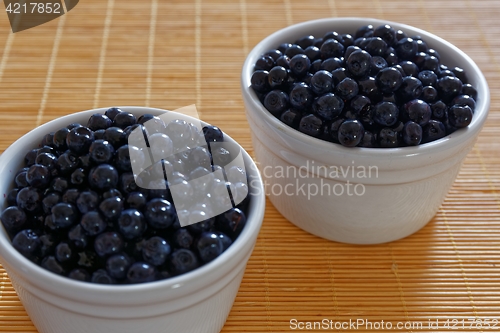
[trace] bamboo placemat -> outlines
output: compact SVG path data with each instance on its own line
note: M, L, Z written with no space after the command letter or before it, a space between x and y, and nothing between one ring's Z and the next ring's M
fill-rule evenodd
M401 331L423 331L448 332L453 330L442 327L446 320L472 321L500 319L500 139L500 64L499 24L500 1L402 1L324 0L311 2L302 0L177 0L171 1L85 0L66 15L44 25L15 34L11 34L6 14L0 14L0 139L0 151L32 128L61 115L91 108L118 105L144 105L172 110L195 103L203 120L218 125L252 153L250 135L239 90L240 69L248 51L265 36L285 26L305 20L333 16L365 16L403 22L435 33L460 47L474 59L483 71L490 85L492 101L489 119L475 147L468 156L458 178L437 215L424 229L405 239L388 244L369 246L353 246L326 241L310 235L288 223L268 201L264 223L233 308L222 332L280 332L293 331L292 319L302 322L315 322L325 319L340 323L359 320L371 321L374 331L381 322L392 322L394 331L398 322L423 322L423 328L415 327ZM0 332L37 332L18 299L4 270L0 268ZM440 329L428 329L428 322L440 321ZM359 326L358 331L368 331L370 326Z

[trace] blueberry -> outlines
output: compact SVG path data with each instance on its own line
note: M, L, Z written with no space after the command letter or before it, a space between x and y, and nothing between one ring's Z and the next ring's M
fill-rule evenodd
M343 61L340 59L336 57L332 57L334 58L329 58L322 61L319 68L321 70L325 70L329 72L333 72L335 70L339 68L343 68Z
M416 53L417 53L418 47L416 41L411 38L403 38L396 43L395 47L396 53L400 59L405 60L412 60Z
M165 239L155 236L150 238L143 243L142 252L143 259L150 264L155 266L159 266L165 263L171 251L169 243Z
M477 98L477 90L470 84L463 84L461 94L468 95L473 99L476 100Z
M145 218L149 225L155 228L162 229L168 228L173 222L175 218L175 210L172 204L168 201L160 198L156 198L149 201L146 205Z
M61 242L56 246L55 251L55 257L59 263L64 263L70 261L73 257L73 252L69 244L65 242Z
M122 238L119 233L115 232L105 232L98 235L95 239L94 244L94 248L97 254L101 257L106 257L115 254L119 253L123 249L124 243Z
M396 54L394 53L388 53L384 58L386 62L388 67L394 66L400 62L400 60Z
M358 146L368 148L373 148L377 147L377 138L375 134L373 132L365 130L363 137L363 138L359 144L358 145Z
M26 180L29 185L36 188L43 188L50 183L50 173L49 169L45 166L38 164L32 164L29 168L26 174Z
M8 206L16 206L17 204L17 195L20 189L18 188L12 188L7 194L6 201Z
M113 122L113 126L123 129L124 129L129 126L133 125L137 123L136 117L131 113L127 112L120 112L114 117Z
M280 90L271 90L266 96L264 100L264 105L266 109L274 115L278 116L287 109L289 103L289 99L287 94Z
M24 158L25 165L28 167L34 164L38 153L38 149L33 149L26 153L26 154Z
M67 149L66 137L70 131L68 128L62 128L60 129L54 133L53 140L52 145L53 143L54 148L58 150L59 151L63 151Z
M255 64L255 70L263 70L268 71L273 67L275 63L273 58L271 56L267 55L263 55L258 59L257 60Z
M287 125L293 128L297 129L302 115L299 111L293 109L289 109L282 113L280 117L280 120Z
M347 71L346 69L342 67L343 68L339 68L333 71L332 72L332 78L333 86L337 85L339 83L344 79L347 77Z
M198 260L196 256L193 252L188 249L178 249L173 251L169 259L171 270L176 274L180 274L188 272L193 270L199 266Z
M110 142L103 140L96 140L90 145L89 152L89 158L91 162L96 164L109 163L114 155L115 150L113 146Z
M77 154L83 154L87 152L91 144L94 139L93 131L86 127L81 126L74 128L67 134L66 139L66 143L69 149Z
M42 199L41 195L38 190L32 187L26 187L21 189L18 193L16 198L18 206L22 209L28 212L35 212L41 209L41 203Z
M362 124L357 120L345 120L340 126L338 130L338 140L343 146L352 147L358 145L361 141L363 137L364 132L364 128Z
M302 77L306 74L310 67L311 63L310 59L304 54L298 54L291 57L289 64L290 69L294 75L298 77ZM270 72L270 76L272 74L271 73L272 69Z
M403 82L403 78L401 74L397 69L393 67L389 67L381 70L376 76L375 80L377 85L381 92L386 93L390 93L394 92L399 89Z
M325 39L320 49L321 55L322 60L330 58L337 57L339 58L343 56L344 52L344 47L340 42L335 39Z
M388 64L386 60L383 57L379 56L373 56L375 57L371 57L370 64L370 70L369 74L371 75L375 75L381 70L385 68L387 68Z
M128 194L125 200L126 205L130 208L141 210L146 205L147 199L145 195L141 192L133 192Z
M282 43L282 45L281 43L277 49L283 54L288 48L292 46L292 44L288 43Z
M157 272L154 266L144 262L134 262L130 267L127 272L127 283L142 283L154 281Z
M438 119L442 119L447 115L447 111L448 107L447 106L443 101L440 100L436 102L431 104L430 105L432 112L432 117Z
M284 54L279 50L275 49L269 51L264 54L266 56L271 56L275 61Z
M439 66L439 59L436 57L432 55L427 54L424 58L420 66L419 66L421 70L428 70L434 72L435 72L438 70Z
M93 191L84 191L82 192L81 192L76 200L76 205L80 213L84 214L90 211L97 209L100 199L98 195Z
M299 127L299 131L306 134L314 137L318 137L320 135L323 124L323 121L315 115L310 114L305 116L300 120Z
M62 202L67 203L76 204L76 201L80 194L80 192L78 189L74 188L69 188L71 189L67 189L62 196Z
M109 257L106 262L106 271L109 276L115 279L121 280L125 278L127 275L128 270L132 263L132 261L127 255L123 254L116 254Z
M87 236L81 224L77 224L76 226L72 227L68 233L68 239L70 240L74 247L79 248L77 249L82 249L86 247L88 242Z
M365 47L364 45L364 50L368 52L370 55L375 56L383 56L386 52L388 46L386 42L381 38L379 37L369 37L367 41Z
M281 66L275 66L268 72L267 79L268 83L267 83L266 87L270 87L271 89L275 89L280 87L284 85L287 81L287 69Z
M420 98L424 101L428 103L431 103L436 101L438 97L438 93L436 89L434 87L430 86L425 86L424 88L423 86L422 92L420 96Z
M413 121L421 126L425 126L431 118L432 112L430 106L425 102L419 99L414 99L404 104L402 108L403 116L404 119Z
M91 277L91 281L92 283L103 284L115 284L116 282L107 272L105 269L98 269L93 273Z
M78 168L74 170L70 176L70 183L76 186L80 186L85 184L87 180L88 176L84 168Z
M193 237L187 229L183 228L181 228L176 231L173 235L172 241L173 245L177 248L182 248L189 249L193 243Z
M423 70L418 73L418 78L422 83L422 85L427 86L434 86L437 82L437 76L433 71L429 70Z
M355 39L366 36L370 36L373 35L374 31L374 26L370 24L369 25L365 25L358 28L356 32L354 37Z
M388 102L378 102L374 107L374 116L373 118L376 123L382 126L390 126L394 125L397 121L399 116L399 111L397 107L394 103Z
M423 87L421 81L415 77L411 76L407 76L403 78L402 83L400 87L396 93L400 101L404 102L418 98L422 93Z
M105 130L104 136L104 140L109 142L115 149L118 148L125 143L125 136L124 132L121 128L117 127L110 127Z
M104 190L108 189L115 188L118 183L119 177L117 170L111 165L107 164L101 164L93 168L89 173L88 180L90 187L100 190Z
M246 224L246 219L247 221L246 215L241 209L237 208L232 208L226 212L222 214L217 216L216 221L216 226L222 231L228 235L234 240L241 232Z
M79 165L78 154L77 156L74 152L67 150L69 151L66 151L58 157L56 164L56 166L61 173L62 174L69 174L75 170L78 166Z
M328 71L322 70L320 70L315 73L311 79L311 83L310 88L311 86L312 91L318 95L321 95L332 91L333 87L333 81L332 74Z
M422 127L418 124L412 121L408 121L404 126L403 133L403 139L407 146L414 146L419 145L422 140Z
M144 232L146 228L144 217L140 211L136 209L128 209L123 211L122 211L118 219L118 228L123 237L128 240L135 239L139 238Z
M359 77L363 77L369 74L371 67L372 56L367 51L361 50L356 50L350 54L346 62L347 68L354 76Z
M213 232L203 232L200 236L196 244L196 247L201 258L203 262L208 263L216 258L222 253L224 249L222 241L219 237L219 235Z
M327 93L318 98L314 100L313 109L316 114L322 118L326 120L332 120L338 116L342 111L344 107L344 103L342 99L336 95L331 93Z
M9 230L19 230L25 225L27 221L27 217L25 212L20 208L16 206L12 206L6 208L2 213L0 218L4 226Z
M378 27L374 29L373 34L374 37L380 37L386 44L390 46L396 44L397 42L396 30L389 25L385 24Z
M123 200L119 197L114 196L116 197L111 197L102 201L99 205L99 210L104 217L110 220L114 220L118 218L120 215L123 209Z
M72 204L61 202L63 203L58 203L52 207L51 212L52 220L55 226L61 228L67 228L77 223L79 216L76 208Z
M42 201L43 211L47 214L51 212L52 207L61 201L61 196L59 193L55 192L50 192L45 195L45 196Z
M347 59L348 59L351 54L356 51L361 51L362 49L360 47L352 45L353 46L350 46L345 49L344 58Z
M41 260L41 267L42 267L56 274L60 275L64 275L65 271L63 267L59 264L57 260L53 255L50 255Z
M357 82L353 79L348 77L339 82L336 86L334 90L337 95L345 101L347 101L351 99L358 94L359 90L359 88Z
M284 55L283 55L277 59L276 60L276 66L280 66L283 67L288 70L290 68L289 66L290 58L288 56Z
M423 127L423 134L422 143L425 143L437 140L444 137L446 134L446 129L444 124L440 121L435 120L431 119L426 126Z
M380 129L378 136L378 140L379 138L378 144L383 148L394 148L399 146L400 142L399 133L393 129L388 127L387 127Z
M36 256L41 246L41 242L37 233L30 229L26 229L17 233L12 240L12 244L14 248L26 257L32 259Z
M95 131L102 129L105 129L112 126L112 120L106 115L98 113L96 113L91 116L88 121L87 126L90 130Z
M378 85L377 87L376 79L373 77L369 76L358 81L358 84L359 94L367 97L373 102L375 102L380 99Z
M57 158L54 154L50 153L42 153L37 155L36 159L34 164L42 165L46 167L50 170L53 170L56 166L57 162Z
M137 120L137 124L140 125L144 125L146 129L147 127L147 132L151 134L156 133L161 133L165 131L166 126L163 120L157 116L156 116L149 114L145 114L140 116Z
M304 54L309 58L311 62L318 60L321 58L321 54L320 50L317 46L311 45L304 49Z
M450 124L456 128L460 128L467 127L471 122L473 116L473 112L469 105L454 105L450 107L448 112Z
M41 146L52 146L53 144L53 139L55 132L50 132L45 135L41 141Z
M91 236L95 236L105 231L107 224L103 219L101 215L96 211L89 211L84 214L81 219L80 224L83 229L87 235Z
M451 104L454 105L458 105L462 106L466 105L470 107L473 112L474 112L476 104L475 100L470 96L468 95L459 95L452 100Z
M305 109L309 107L312 103L314 97L312 91L308 85L304 83L297 83L291 90L289 95L289 99L291 106L299 110ZM285 110L280 110L283 111Z
M315 37L311 35L307 35L298 39L295 44L299 45L300 47L304 49L314 44Z
M222 243L223 249L223 251L227 250L229 247L233 242L231 238L222 232L218 231L214 231L214 233L218 236Z
M88 282L90 281L90 275L86 269L82 268L75 268L68 274L68 278L79 281Z

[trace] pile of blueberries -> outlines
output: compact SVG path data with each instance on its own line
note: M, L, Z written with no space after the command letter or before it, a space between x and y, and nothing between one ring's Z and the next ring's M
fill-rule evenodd
M410 37L388 25L377 26L367 25L359 28L354 35L342 34L332 31L319 38L311 35L304 36L293 43L284 43L262 55L256 62L251 79L251 86L267 110L284 123L310 136L351 147L386 148L413 146L437 140L459 129L469 125L473 116L477 95L476 89L468 83L464 70L457 67L449 68L440 62L440 55L419 36Z
M223 165L214 165L215 154L223 155L229 162L231 154L220 145L210 151L210 143L224 143L224 133L216 126L205 126L201 132L191 124L181 120L175 120L166 124L158 117L147 114L137 118L131 113L110 107L104 114L97 113L91 116L86 125L73 124L44 136L39 147L28 152L24 159L25 166L16 173L12 190L6 196L8 206L1 214L1 220L12 241L13 246L23 255L51 272L77 280L106 284L125 284L155 281L186 273L215 259L229 247L245 226L249 195L224 213L214 216L202 201L196 211L182 211L174 205L169 187L171 181L182 185L195 198L188 180L213 173L215 169L224 170ZM143 124L151 120L157 127L172 135L171 139L160 133L159 140L176 142L175 134L184 139L198 134L208 145L194 149L184 149L182 154L174 154L172 160L163 160L142 170L141 177L134 177L131 160L144 159L141 150L130 146L129 135L138 127L147 135ZM162 178L163 187L140 187L136 180L154 178L155 171L162 175L169 172L172 178ZM181 227L177 214L191 214L207 217L200 222ZM240 167L231 167L224 175L232 173L232 179L241 179L246 185L246 172ZM235 188L226 179L213 179L214 184L220 184L226 190ZM208 168L196 167L200 154L209 160ZM185 165L193 165L192 170L186 170ZM154 134L148 137L154 141ZM215 186L207 183L203 186Z

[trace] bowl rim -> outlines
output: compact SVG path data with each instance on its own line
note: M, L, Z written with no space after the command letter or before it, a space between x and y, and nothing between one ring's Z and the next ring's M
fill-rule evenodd
M487 119L490 103L490 93L487 82L482 72L477 65L467 54L451 43L438 36L419 28L402 23L366 17L338 17L336 18L325 18L301 22L278 30L261 40L249 53L242 67L241 82L241 88L244 100L247 105L246 110L248 116L253 113L275 128L279 129L281 133L315 148L319 150L350 155L359 155L371 158L402 157L438 153L448 146L464 142L478 134ZM255 61L261 54L286 41L283 36L294 36L298 38L306 34L313 29L329 24L335 25L352 24L358 22L359 26L368 24L377 25L387 24L404 31L411 31L412 35L421 35L426 42L431 40L433 44L438 44L442 47L448 49L471 67L477 79L476 88L478 92L476 108L471 124L466 128L462 128L440 139L427 143L415 146L386 148L345 147L341 145L307 135L287 125L271 114L261 103L250 85L250 80ZM472 73L468 72L469 79Z
M250 202L246 225L242 232L229 248L212 261L189 272L166 279L144 283L113 285L100 284L75 280L55 274L34 263L25 257L12 246L11 241L1 222L0 225L0 258L17 270L16 266L20 265L24 268L23 275L30 275L26 279L32 281L38 279L61 289L61 295L65 294L63 290L79 290L91 293L105 293L110 297L125 293L139 293L179 288L183 285L191 283L211 272L217 271L227 262L230 257L235 255L242 250L251 239L257 235L261 227L265 209L265 198L262 179L255 162L244 148L224 132L226 138L235 143L240 147L243 156L249 164L247 172L252 181L256 180L257 184L249 185L249 195L253 196ZM55 126L61 127L71 124L78 118L88 117L94 113L102 113L109 108L96 108L69 114L54 119L37 127L19 138L6 149L0 156L0 165L12 154L17 155L15 151L22 142L35 142L35 135L39 141L44 134L48 133L47 128ZM157 108L137 106L115 106L125 111L142 110L146 113L157 115L167 112L176 112ZM195 119L190 116L181 114L184 119ZM0 209L5 209L6 203L4 198ZM10 177L5 177L5 182L11 182ZM255 185L259 187L252 191ZM202 120L202 124L208 124ZM34 283L40 286L45 285Z

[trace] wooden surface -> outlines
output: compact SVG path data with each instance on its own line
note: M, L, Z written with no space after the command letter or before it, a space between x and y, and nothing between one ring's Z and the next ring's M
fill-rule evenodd
M203 120L218 125L252 153L252 146L239 87L240 70L246 55L252 47L267 35L285 26L306 20L334 16L367 16L402 22L433 32L458 46L472 57L483 71L490 85L492 101L489 118L474 149L470 152L458 178L437 215L425 228L410 237L393 243L373 246L355 246L329 242L310 235L289 223L268 203L264 223L233 308L222 332L282 332L293 331L289 320L295 319L300 322L328 320L341 323L361 319L376 323L421 322L424 326L401 331L420 331L451 332L444 325L447 319L460 321L455 331L480 331L480 329L461 329L461 319L469 326L472 321L500 319L500 133L500 84L499 1L468 1L428 0L402 1L324 0L311 2L302 0L198 0L146 1L83 0L68 14L44 25L16 34L11 33L6 14L0 14L0 151L32 128L61 115L91 108L121 105L144 105L172 110L195 103ZM0 267L0 332L36 332L18 299L5 272ZM441 327L436 330L428 329L428 320L439 320ZM361 325L357 331L370 330Z

